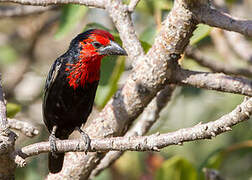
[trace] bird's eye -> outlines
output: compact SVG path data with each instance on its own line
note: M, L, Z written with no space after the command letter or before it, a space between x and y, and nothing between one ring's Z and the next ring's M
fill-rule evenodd
M92 44L95 48L99 48L103 45L101 44L100 43L95 41L95 42L92 43Z

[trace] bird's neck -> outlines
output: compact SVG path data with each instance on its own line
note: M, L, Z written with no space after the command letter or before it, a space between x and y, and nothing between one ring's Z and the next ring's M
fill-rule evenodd
M94 57L84 58L80 59L77 63L71 64L66 64L67 66L65 70L69 72L67 78L69 85L75 89L80 86L85 89L85 85L88 83L92 83L100 80L100 68L102 56L92 56Z

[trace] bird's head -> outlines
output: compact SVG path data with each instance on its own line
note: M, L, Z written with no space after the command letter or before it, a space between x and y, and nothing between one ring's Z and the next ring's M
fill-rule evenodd
M127 55L126 51L118 44L114 41L114 37L108 32L104 30L96 29L92 29L78 35L72 40L70 45L69 50L73 54L78 56L72 59L74 60L67 64L65 71L69 73L67 77L69 80L69 85L74 87L75 90L80 84L83 88L86 83L92 83L99 80L100 76L100 68L101 60L104 56L113 55Z
M81 53L84 55L100 56L113 55L127 55L126 51L118 44L114 41L114 37L108 32L104 30L98 29L91 29L87 31L78 35L77 37L73 39L70 45L70 47L76 47L76 45L81 49Z

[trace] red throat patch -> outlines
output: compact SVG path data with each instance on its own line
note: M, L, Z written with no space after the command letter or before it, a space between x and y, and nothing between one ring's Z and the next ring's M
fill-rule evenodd
M67 77L69 85L75 89L79 86L84 87L85 87L86 83L92 83L96 81L99 81L100 77L100 70L101 60L103 57L96 52L92 45L89 45L82 42L80 42L81 47L85 46L84 50L80 51L79 61L77 63L71 64L68 63L66 68L65 71L69 71L69 75ZM89 49L88 51L86 50Z

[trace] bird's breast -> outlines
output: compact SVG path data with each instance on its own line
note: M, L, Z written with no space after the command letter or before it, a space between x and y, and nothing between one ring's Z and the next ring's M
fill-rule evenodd
M92 57L88 59L82 59L80 60L76 63L67 63L66 66L65 70L67 73L66 79L67 79L69 86L75 89L80 86L84 88L87 83L89 83L89 84L94 82L99 81L100 77L100 69L101 61L102 57Z

